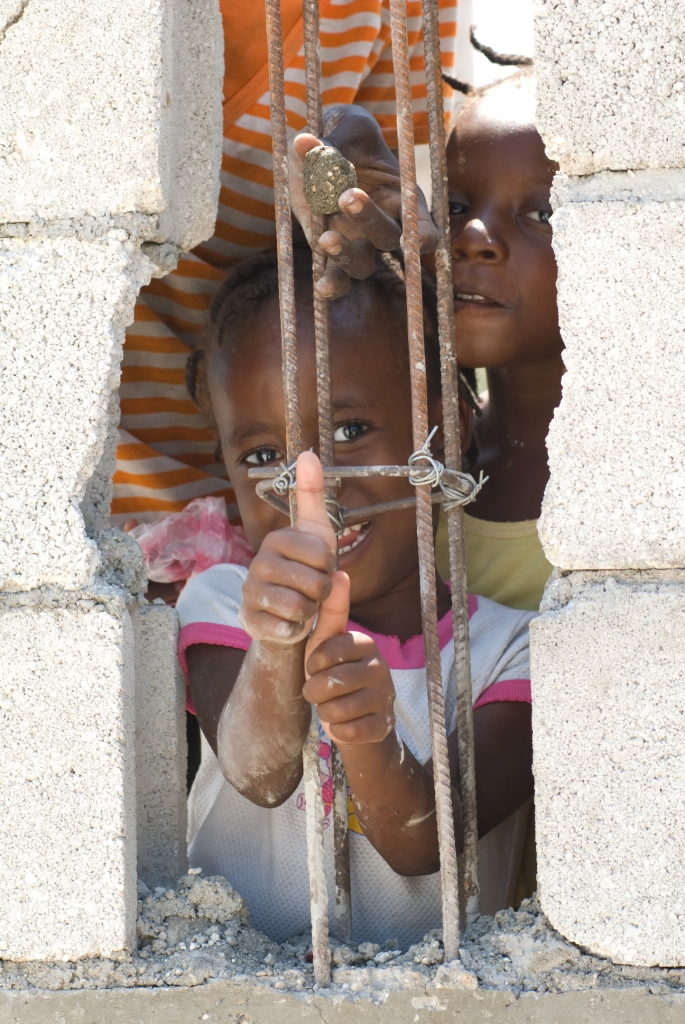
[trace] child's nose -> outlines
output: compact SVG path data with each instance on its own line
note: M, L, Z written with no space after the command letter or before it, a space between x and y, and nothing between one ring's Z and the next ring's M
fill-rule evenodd
M505 242L481 218L471 217L460 229L458 233L453 233L452 240L452 250L453 258L477 261L500 262L506 259L508 254L508 249Z

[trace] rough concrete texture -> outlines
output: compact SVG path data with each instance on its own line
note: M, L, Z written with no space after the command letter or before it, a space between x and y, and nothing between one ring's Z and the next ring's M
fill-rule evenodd
M304 195L313 211L322 214L331 214L339 212L339 199L346 190L357 186L357 178L354 165L340 154L338 150L331 146L317 146L308 152L304 158L303 175Z
M153 215L149 237L156 241L173 241L185 250L210 236L213 230L218 194L218 162L220 158L222 37L216 0L103 0L95 5L86 0L63 0L58 10L51 0L1 0L0 17L0 222L26 222L90 216L100 217L137 212Z
M537 78L537 123L551 158L558 161L562 171L571 174L588 174L605 169L680 167L685 166L685 60L682 43L685 32L685 6L678 0L536 0L535 9L535 63Z
M120 230L91 242L72 239L0 240L0 588L21 592L47 584L73 589L91 583L101 562L95 544L86 537L80 505L88 481L102 457L112 418L111 393L118 385L125 324L131 321L138 288L149 280L152 266ZM91 490L91 520L101 519L107 499L102 487Z
M684 971L620 966L580 951L551 928L535 899L524 901L520 909L478 919L463 936L460 962L444 965L439 933L432 933L405 954L364 943L355 951L339 946L333 955L333 986L328 989L316 988L309 959L310 941L305 935L277 945L247 925L244 902L222 878L202 878L192 874L180 879L171 891L160 887L150 894L140 882L138 932L142 947L131 957L56 963L15 963L5 960L0 969L0 1022L129 1022L211 1020L235 1024L302 1021L348 1022L494 1021L578 1022L672 1022L685 1020Z
M186 789L187 753L185 711L185 684L177 659L178 622L175 609L161 604L136 604L131 610L135 641L136 689L136 761L138 876L151 886L169 885L185 872L187 865L186 831L187 827L187 808Z
M682 868L685 857L685 662L685 571L554 574L548 584L540 616L530 626L538 873L541 904L552 925L570 940L621 964L685 966L685 879Z
M104 584L87 591L38 590L30 594L3 595L0 601L0 643L5 665L0 683L0 858L0 956L18 960L79 958L130 949L135 939L136 860L133 631L122 593Z
M685 434L683 427L685 312L681 299L685 285L685 194L680 201L571 202L554 213L554 247L559 268L558 288L560 321L566 347L564 358L568 371L563 379L563 398L550 427L548 447L551 476L545 494L538 532L550 563L564 569L665 568L685 565L685 529L682 522L685 503ZM619 188L625 189L629 176L620 174Z

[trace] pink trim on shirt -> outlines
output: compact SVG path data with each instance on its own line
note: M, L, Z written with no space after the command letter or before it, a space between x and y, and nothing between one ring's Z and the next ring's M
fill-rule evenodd
M532 703L530 679L508 679L494 683L483 692L474 705L473 710L494 702L521 702Z
M348 631L360 632L372 638L375 642L381 655L391 669L404 670L425 668L423 634L414 635L402 644L397 636L379 634L349 620L347 624ZM447 646L453 638L452 612L451 610L438 621L438 635L440 650ZM474 595L468 594L468 616L470 620L478 609L478 598Z
M182 628L180 632L178 644L178 656L185 678L187 699L185 709L195 715L195 711L190 693L187 663L185 652L188 647L197 644L205 644L225 646L247 651L253 639L242 629L222 624L203 622L193 622Z
M250 636L243 630L236 627L206 622L193 622L182 628L179 635L178 656L188 686L188 672L185 652L188 647L197 644L208 644L225 646L247 651L252 641ZM375 642L381 655L391 669L404 670L425 668L423 634L418 634L401 644L398 637L375 633L348 619L347 627L348 631L360 632L372 638ZM451 610L439 620L438 627L439 644L441 651L453 639L452 614ZM470 620L478 609L478 596L468 594L468 616ZM194 712L188 688L187 710ZM502 699L522 699L520 698L498 698Z

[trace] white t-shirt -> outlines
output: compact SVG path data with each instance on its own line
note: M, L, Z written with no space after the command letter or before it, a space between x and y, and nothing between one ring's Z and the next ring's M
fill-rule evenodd
M310 924L303 783L279 808L267 809L252 804L223 778L216 758L203 736L202 761L189 798L189 854L191 865L225 876L247 901L253 924L278 942L304 931ZM384 942L392 937L404 948L441 924L440 874L405 878L395 873L363 835L353 813L349 816L354 941ZM530 701L528 625L534 613L509 609L487 599L469 595L469 607L473 707L499 700ZM179 653L185 669L184 651L194 643L217 644L247 650L251 640L238 621L242 588L248 569L221 563L189 580L176 604L181 626ZM431 758L430 736L422 635L401 644L397 637L375 634L350 621L348 628L371 635L389 666L396 693L395 711L398 734L422 764ZM482 912L491 914L511 904L521 859L528 808L527 804L479 842L479 868ZM452 621L450 612L438 623L447 720L453 732L456 722ZM320 753L329 880L334 877L331 832L332 788L329 740L322 734ZM332 915L334 886L330 886Z

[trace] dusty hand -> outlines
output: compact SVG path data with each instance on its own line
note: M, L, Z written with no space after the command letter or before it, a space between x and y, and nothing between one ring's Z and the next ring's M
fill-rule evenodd
M399 246L402 232L399 163L383 138L380 127L373 116L362 107L355 105L340 105L327 110L324 119L324 138L320 140L308 133L298 135L291 150L290 169L290 190L292 207L306 234L310 239L311 211L304 196L302 177L303 160L309 150L323 143L332 145L355 166L359 187L345 191L338 202L342 213L327 217L327 229L321 236L320 245L328 257L326 272L317 284L317 290L328 299L338 297L349 291L350 278L363 279L371 274L375 263L375 250L392 251ZM418 189L419 209L419 235L422 253L432 250L437 242L437 234L423 195Z
M255 639L282 645L297 644L308 635L320 605L331 593L331 575L335 567L337 540L326 511L323 476L318 458L312 452L304 452L298 458L296 471L298 516L295 526L268 533L250 567L243 590L240 619L247 632Z
M349 615L349 578L343 571L333 573L331 593L321 605L315 630L308 642L305 655L305 669L308 678L303 691L304 698L314 705L327 735L340 744L381 743L395 726L394 705L395 693L389 667L381 657L374 641L365 634L345 631Z

